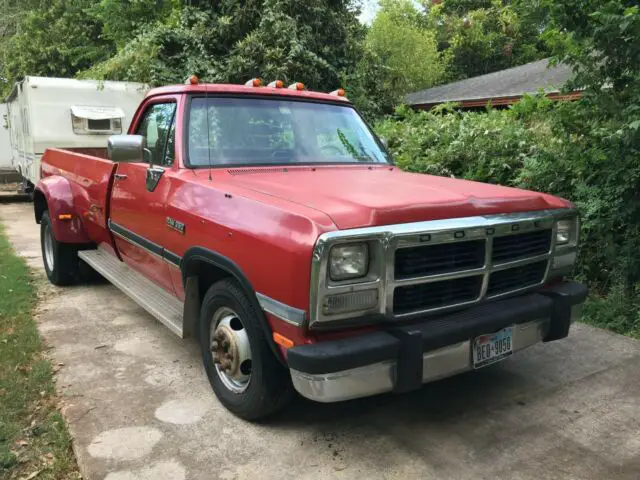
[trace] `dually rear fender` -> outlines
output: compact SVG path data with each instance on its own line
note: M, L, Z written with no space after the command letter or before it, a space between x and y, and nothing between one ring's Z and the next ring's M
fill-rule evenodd
M74 200L70 182L62 176L54 175L40 180L34 192L34 208L35 220L39 224L45 210L49 211L54 235L57 241L65 243L90 243L81 218L78 214L74 204Z

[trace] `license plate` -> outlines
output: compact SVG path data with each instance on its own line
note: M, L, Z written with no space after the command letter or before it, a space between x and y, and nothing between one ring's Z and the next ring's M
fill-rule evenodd
M508 327L497 332L476 337L473 343L473 366L477 369L499 361L509 356L513 353L513 331L512 327Z

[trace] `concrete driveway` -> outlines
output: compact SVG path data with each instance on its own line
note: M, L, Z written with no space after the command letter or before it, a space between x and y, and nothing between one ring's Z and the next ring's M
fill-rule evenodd
M39 329L53 349L54 361L64 363L57 376L81 471L88 480L171 479L383 479L640 479L640 342L577 324L568 339L532 348L494 367L431 384L412 394L387 395L327 406L297 399L287 410L263 424L250 424L233 417L215 400L201 366L198 350L194 342L180 340L109 284L46 289L39 315ZM41 273L39 234L29 204L0 205L0 218L15 248Z

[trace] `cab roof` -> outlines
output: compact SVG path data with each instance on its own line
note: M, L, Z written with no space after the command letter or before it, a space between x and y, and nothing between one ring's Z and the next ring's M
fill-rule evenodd
M304 90L296 90L287 88L261 87L257 87L233 84L180 84L160 87L152 89L147 93L145 98L161 95L174 94L185 94L202 93L215 94L264 95L316 100L331 102L342 102L350 105L350 101L344 97L327 93Z

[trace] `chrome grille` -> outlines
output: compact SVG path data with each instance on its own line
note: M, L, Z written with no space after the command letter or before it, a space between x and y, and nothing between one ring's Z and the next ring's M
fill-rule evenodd
M448 236L435 239L438 243L430 245L430 241L434 240L430 235L417 238L426 244L417 246L403 246L402 238L396 240L397 248L394 254L394 275L393 280L396 284L392 300L392 311L395 316L409 315L413 313L433 311L472 303L486 297L496 297L540 285L546 275L551 247L552 228L539 228L535 230L515 233L521 227L518 223L498 231L494 228L484 229L481 239L463 240L467 235L466 231L449 232Z

